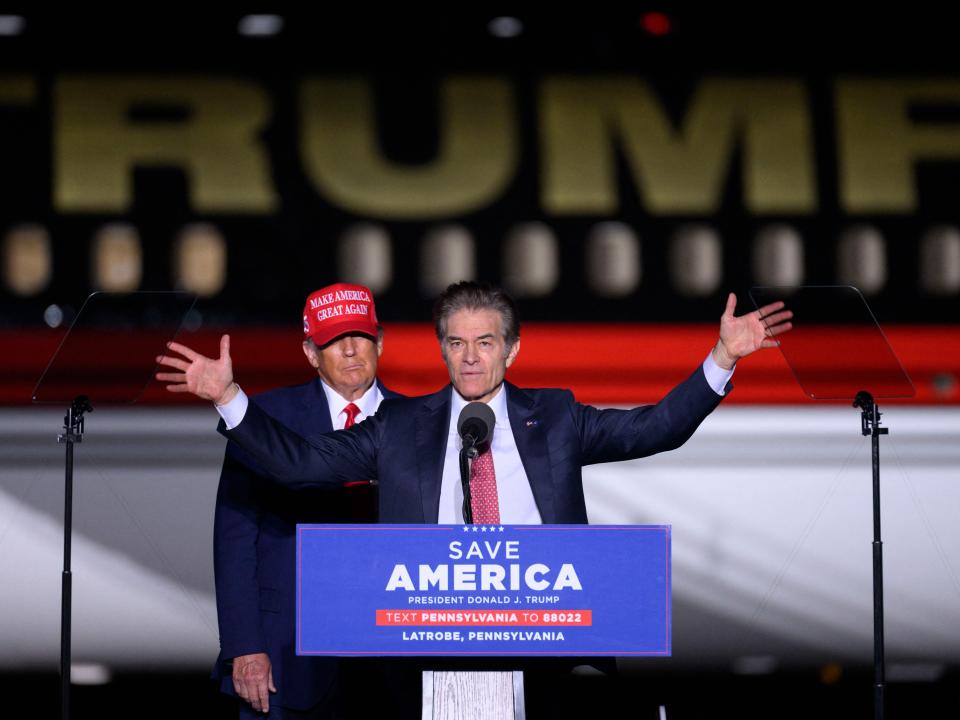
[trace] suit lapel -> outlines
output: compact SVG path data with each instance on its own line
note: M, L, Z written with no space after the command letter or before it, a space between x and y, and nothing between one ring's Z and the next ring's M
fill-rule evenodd
M533 495L542 520L546 524L554 522L556 518L552 478L549 455L547 444L545 418L538 415L535 401L529 394L509 383L505 383L509 418L511 427L520 458L530 484Z
M303 435L331 432L333 428L326 394L323 389L321 379L318 377L306 386L306 391L299 395L298 419L302 423L295 430ZM376 382L384 399L400 398L401 396L385 387L378 378Z
M317 433L324 433L333 431L327 399L322 387L321 380L317 376L307 387L306 392L300 393L299 398L299 411L297 420L298 426L293 429L302 435L307 436Z
M428 524L436 524L438 520L440 494L450 418L451 396L452 388L448 387L426 398L417 414L416 421L416 451L424 522Z

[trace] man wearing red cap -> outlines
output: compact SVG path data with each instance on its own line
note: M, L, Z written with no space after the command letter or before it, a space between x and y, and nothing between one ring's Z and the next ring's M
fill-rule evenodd
M223 691L240 697L240 717L299 718L327 718L337 714L339 661L334 658L297 657L294 650L295 586L295 527L297 522L376 522L372 487L361 478L347 487L330 490L289 491L268 482L255 461L232 442L227 446L216 504L214 539L216 590L221 650L214 672ZM372 295L367 287L340 283L319 289L308 297L303 312L303 352L318 376L306 384L277 389L251 398L262 410L296 433L307 435L348 428L374 414L383 399L396 396L375 379L383 344Z

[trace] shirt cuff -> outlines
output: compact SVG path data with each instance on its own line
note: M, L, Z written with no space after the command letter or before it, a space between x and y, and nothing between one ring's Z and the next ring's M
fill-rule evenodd
M238 387L238 392L231 400L223 405L215 405L216 410L224 421L227 429L233 429L241 423L247 410L249 402L248 398L242 389Z
M734 372L735 367L728 370L718 366L714 360L711 351L706 358L702 366L705 378L709 386L720 396L724 396L726 387Z

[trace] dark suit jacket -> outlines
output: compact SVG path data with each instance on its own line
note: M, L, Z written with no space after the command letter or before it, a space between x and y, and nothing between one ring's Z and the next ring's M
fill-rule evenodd
M452 387L448 386L434 395L383 402L375 416L345 432L300 436L285 430L252 404L242 422L230 431L220 422L219 431L251 453L272 478L289 487L335 486L356 476L379 480L379 513L381 523L437 523L440 489L450 416ZM639 458L681 446L722 399L709 386L700 367L656 405L625 410L596 408L576 402L570 390L522 389L505 382L511 428L542 519L545 524L587 523L580 468L590 464Z
M233 693L231 659L241 655L266 651L270 658L277 692L270 703L293 709L308 709L324 699L336 680L339 661L335 658L296 657L294 641L295 605L295 528L297 523L344 522L377 522L371 488L332 488L295 491L268 481L254 459L233 442L227 445L217 498L214 529L215 578L221 651L213 673L224 692ZM319 377L308 383L274 390L254 397L250 403L294 433L307 435L332 431L328 404ZM369 479L361 470L351 473L350 480ZM384 398L398 397L380 385Z

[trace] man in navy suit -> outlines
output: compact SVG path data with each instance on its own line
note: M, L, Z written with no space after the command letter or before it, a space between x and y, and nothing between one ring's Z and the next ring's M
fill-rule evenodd
M394 523L463 523L458 457L460 441L455 424L461 410L469 401L485 402L493 409L497 420L492 439L480 457L488 455L482 491L472 490L475 521L505 523L587 523L580 468L590 464L638 458L675 448L686 441L727 392L736 361L762 348L776 346L775 336L790 329L790 313L778 302L739 317L735 316L736 298L730 293L720 324L719 339L701 366L657 404L628 410L600 409L577 403L569 391L520 389L503 380L520 349L519 322L513 301L501 290L468 281L451 286L437 301L434 313L436 332L452 384L431 395L385 402L373 419L344 433L311 434L306 439L284 429L251 404L233 380L228 337L222 339L220 359L209 359L175 342L169 348L187 359L164 356L157 361L181 371L158 374L172 392L190 392L215 402L224 420L219 431L251 453L275 481L290 487L334 487L357 473L379 480L379 520ZM581 352L603 352L603 348L577 348ZM477 519L477 505L482 505L483 519Z
M376 522L374 490L362 473L353 474L346 487L293 491L267 481L256 461L231 441L227 446L217 498L214 532L215 572L221 652L213 673L223 691L240 697L240 717L323 718L336 714L341 663L335 658L296 657L294 648L295 586L295 527L298 522ZM273 390L250 399L257 407L293 432L306 435L342 429L358 423L375 413L382 399L397 397L375 378L382 347L382 329L377 323L373 295L363 286L339 284L320 289L308 297L304 310L304 354L318 375L310 383Z

